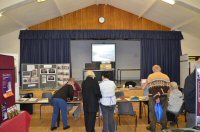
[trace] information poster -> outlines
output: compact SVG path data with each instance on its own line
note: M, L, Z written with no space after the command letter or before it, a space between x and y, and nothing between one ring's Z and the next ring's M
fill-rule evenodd
M197 96L197 100L196 103L197 101L196 107L197 105L196 110L196 125L199 126L200 126L200 68L197 68L196 71L196 88Z
M1 105L2 113L2 119L4 122L7 118L8 119L7 106L7 104L5 103Z
M3 74L3 84L2 89L4 98L9 98L7 97L13 96L12 89L12 78L11 74Z

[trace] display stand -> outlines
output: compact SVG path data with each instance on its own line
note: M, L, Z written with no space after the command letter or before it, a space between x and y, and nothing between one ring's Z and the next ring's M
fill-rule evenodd
M1 105L0 114L0 123L4 122L8 117L7 112L7 108L11 107L11 106L15 105L15 74L14 61L14 57L10 56L2 55L0 55L0 107Z
M200 68L196 68L196 126L200 127Z
M51 89L55 88L60 87L65 84L70 77L70 64L22 64L22 89L29 89L38 88L47 89Z

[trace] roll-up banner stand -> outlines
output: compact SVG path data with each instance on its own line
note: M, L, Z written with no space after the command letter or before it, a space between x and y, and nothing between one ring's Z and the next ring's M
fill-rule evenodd
M197 93L196 100L196 126L200 127L200 68L197 68L196 71L196 95Z

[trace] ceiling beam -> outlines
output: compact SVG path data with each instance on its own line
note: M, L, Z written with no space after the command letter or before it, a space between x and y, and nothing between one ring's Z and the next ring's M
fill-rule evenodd
M26 29L28 29L28 26L25 24L16 19L11 16L7 15L3 15L14 22L22 27Z
M60 16L63 16L64 15L58 5L57 1L55 0L53 0L55 4L57 9L58 9Z
M145 14L146 13L150 10L157 1L158 0L153 0L153 1L149 3L143 11L138 15L139 17L140 18L144 16Z
M177 4L188 9L200 14L200 6L199 8L200 4L198 4L198 5L189 0L176 0L176 4Z
M35 0L1 0L0 3L0 12L5 12L11 9L19 7L25 4L27 4L34 1Z
M178 24L171 28L171 30L175 30L180 28L192 22L198 18L198 16L194 16L193 18L189 19L186 20Z

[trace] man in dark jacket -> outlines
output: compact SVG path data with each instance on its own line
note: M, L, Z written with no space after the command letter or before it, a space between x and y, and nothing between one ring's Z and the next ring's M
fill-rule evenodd
M92 70L91 72L90 70L86 72L86 80L83 81L82 86L82 94L83 102L84 114L85 122L86 132L95 132L94 127L95 127L96 115L99 109L99 100L102 96L100 90L100 88L98 82L95 78L95 75Z
M195 66L195 70L189 75L186 77L185 82L184 88L183 92L184 90L184 94L185 108L186 112L188 112L187 117L187 127L190 127L191 128L195 126L196 118L196 113L195 115L196 111L196 68L200 68L200 58L199 60L196 64Z
M71 100L73 100L73 89L72 85L73 85L72 83L74 82L70 81L61 88L57 91L55 93L53 96L53 101L52 99L54 110L53 109L52 121L52 125L51 130L55 130L57 128L56 125L57 119L59 115L60 109L62 113L63 128L64 130L70 128L70 126L68 124L67 106L67 102Z

